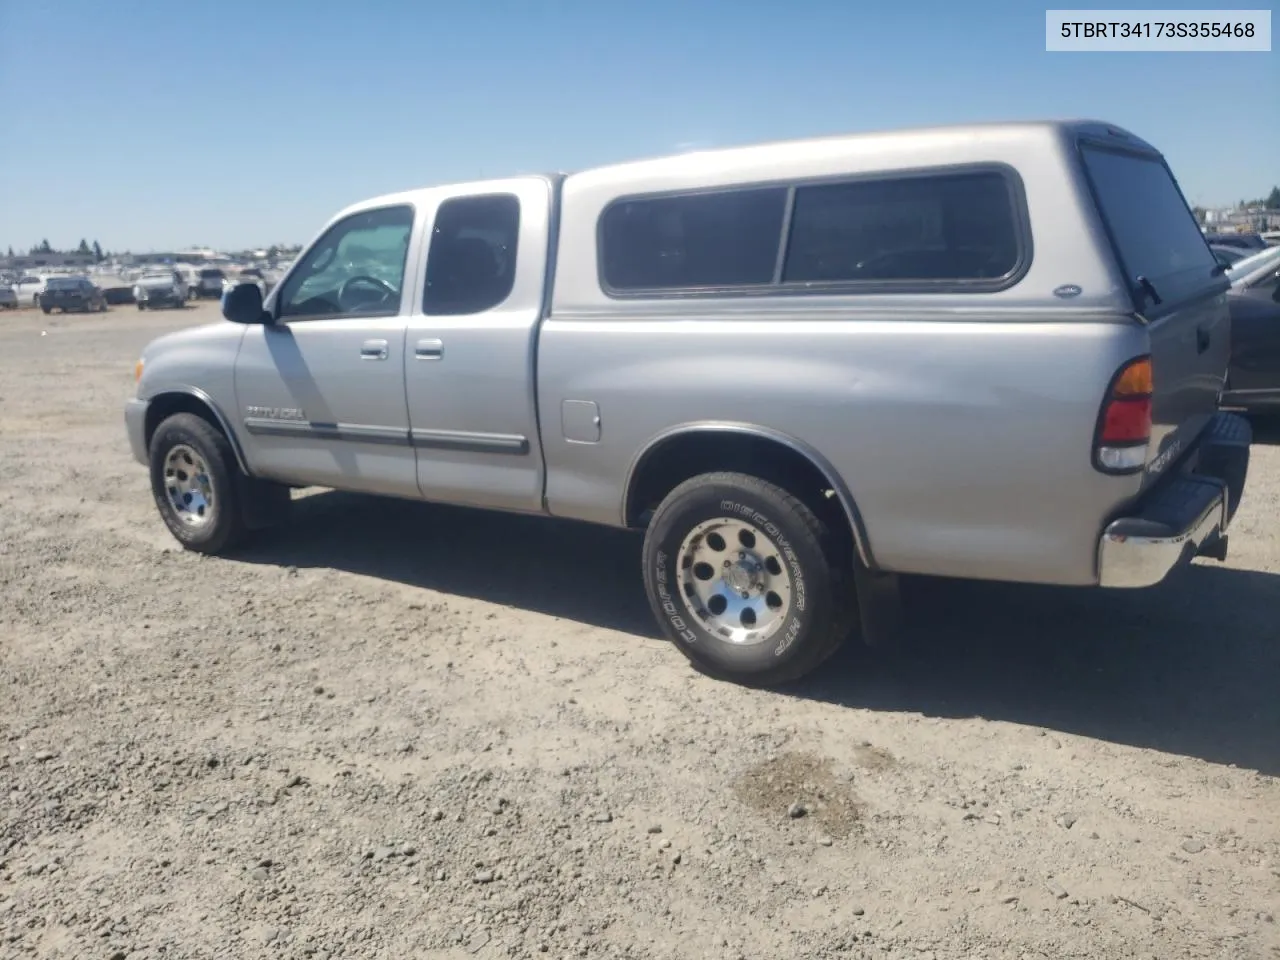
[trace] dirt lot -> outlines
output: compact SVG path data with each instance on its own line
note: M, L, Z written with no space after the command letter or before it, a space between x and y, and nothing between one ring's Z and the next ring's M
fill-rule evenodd
M0 890L0 957L128 958L291 957L964 958L1279 957L1280 945L1280 447L1258 445L1228 564L1199 564L1155 591L1107 594L967 584L922 584L912 595L914 646L898 660L876 662L845 653L822 677L784 693L754 692L700 678L656 634L640 588L638 538L613 531L321 492L299 502L297 522L232 560L202 559L177 549L154 512L144 471L128 454L121 415L139 348L161 331L213 318L215 306L153 314L118 307L105 316L0 315Z

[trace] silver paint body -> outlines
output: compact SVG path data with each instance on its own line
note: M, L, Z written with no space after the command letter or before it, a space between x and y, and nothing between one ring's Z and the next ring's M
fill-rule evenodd
M529 177L411 191L357 204L338 215L398 203L412 203L416 214L399 317L293 321L273 326L214 325L163 337L146 348L144 373L127 417L134 452L145 461L146 401L167 392L203 393L229 431L245 470L274 480L624 525L628 487L639 462L667 438L692 430L737 431L770 437L807 455L825 474L855 523L860 555L872 567L894 572L1080 585L1098 583L1099 534L1107 524L1186 449L1214 411L1229 356L1225 294L1215 293L1149 324L1139 322L1075 158L1075 137L1098 125L1035 123L963 127L771 144L617 165L559 178ZM600 288L596 228L602 210L619 196L787 179L853 176L969 163L1001 163L1018 171L1025 193L1034 255L1021 281L996 293L611 298ZM432 317L421 313L426 254L436 208L446 197L514 192L522 204L515 289L502 305L476 316ZM1155 425L1146 474L1108 477L1091 466L1093 436L1105 389L1122 362L1151 352L1156 372ZM1196 327L1210 330L1210 349L1196 353ZM1070 284L1081 291L1065 299L1052 293ZM250 406L278 416L249 417Z

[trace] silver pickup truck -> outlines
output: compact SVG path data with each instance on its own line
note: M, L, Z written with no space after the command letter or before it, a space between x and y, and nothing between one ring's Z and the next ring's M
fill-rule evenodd
M851 633L875 644L893 636L900 574L1107 587L1146 587L1197 554L1222 558L1249 464L1249 424L1217 410L1229 355L1228 286L1161 154L1131 133L1099 122L1043 122L944 128L771 144L688 154L554 176L530 176L416 190L355 204L332 219L266 300L253 284L223 294L224 322L163 336L145 349L125 421L133 452L150 470L154 498L169 529L187 549L220 554L287 513L291 488L315 486L573 519L643 530L642 577L656 618L682 652L706 673L756 685L784 682L814 669Z

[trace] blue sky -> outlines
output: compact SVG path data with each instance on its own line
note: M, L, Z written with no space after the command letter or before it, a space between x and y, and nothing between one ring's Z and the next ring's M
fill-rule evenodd
M0 0L0 87L7 113L0 137L0 248L24 249L46 237L58 248L97 238L107 249L155 249L196 244L231 246L307 240L327 217L349 202L388 191L462 179L588 166L687 148L925 124L1090 115L1123 125L1163 148L1193 203L1218 204L1263 194L1280 181L1280 54L1046 53L1045 5L1023 2L858 3L847 0L636 0L509 0L333 2L329 0L230 0L199 5L138 0ZM1250 6L1199 0L1199 9Z

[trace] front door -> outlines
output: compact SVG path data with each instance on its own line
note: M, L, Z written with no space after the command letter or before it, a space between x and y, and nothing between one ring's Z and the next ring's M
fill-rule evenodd
M405 291L416 278L408 255L415 217L412 205L399 205L361 211L335 222L297 263L267 307L276 322L247 329L235 365L235 391L244 431L246 459L255 474L289 483L407 496L417 496L416 466L409 440L404 384Z
M534 354L545 281L552 185L538 177L485 184L483 193L455 193L439 202L430 231L422 291L409 316L406 344L406 392L421 495L427 499L535 513L541 510L543 473L534 394Z

